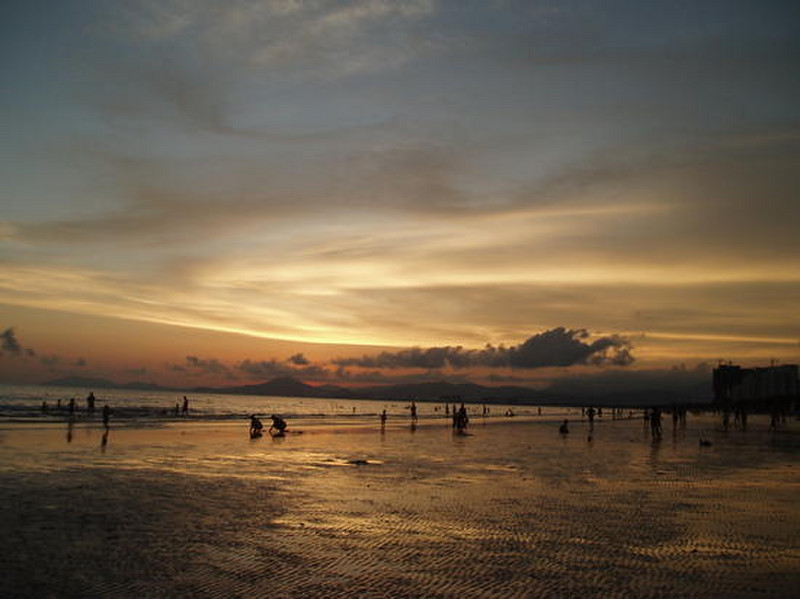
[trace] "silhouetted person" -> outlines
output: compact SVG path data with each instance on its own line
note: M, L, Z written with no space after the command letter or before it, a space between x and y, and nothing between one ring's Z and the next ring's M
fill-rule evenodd
M268 431L270 434L273 429L277 430L277 435L283 435L286 430L287 425L283 418L277 415L271 415L272 423Z
M539 406L537 410L539 416L540 415L542 414L542 410Z
M418 419L417 412L417 408L415 402L412 401L410 405L410 411L411 419L413 423L416 423Z
M87 408L87 410L89 414L94 414L95 410L95 397L92 391L86 398Z
M183 415L188 415L189 409L189 402L188 398L184 395L181 411Z
M568 421L566 418L561 425L559 429L559 433L563 435L569 434Z
M463 432L466 430L469 420L469 418L463 401L456 415L456 428L458 432Z
M68 411L70 415L70 416L74 414L75 408L75 399L71 397L68 406Z
M103 424L107 429L109 426L110 414L110 410L109 405L105 404L102 411L102 420Z
M653 438L660 438L662 434L661 412L658 407L653 408L650 416L651 434Z
M588 418L590 426L590 428L592 427L594 422L595 410L593 407L589 407L586 413L587 413Z
M255 438L261 436L263 427L261 420L254 414L250 418L250 437Z
M383 409L381 414L380 416L381 428L384 428L386 423L387 418L387 414L385 409Z

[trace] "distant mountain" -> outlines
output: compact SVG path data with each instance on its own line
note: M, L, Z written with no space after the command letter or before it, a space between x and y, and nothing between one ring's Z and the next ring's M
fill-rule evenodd
M707 400L707 385L702 374L653 371L624 376L620 373L610 373L601 377L564 379L543 390L517 386L488 387L472 383L452 383L444 381L364 387L353 390L335 385L309 385L291 377L280 377L262 383L227 387L199 387L186 390L195 393L209 393L293 397L390 400L457 401L517 404L623 406L668 405L674 403L702 403ZM70 376L43 383L48 386L77 387L88 389L122 389L178 391L174 388L165 387L152 383L135 381L120 384L101 378Z
M146 390L172 390L169 388L160 386L154 383L135 381L120 384L106 379L93 377L68 376L43 383L44 386L79 387L89 389L123 389Z
M248 385L216 388L204 387L192 389L193 392L206 392L228 394L237 394L267 396L302 397L314 398L321 397L355 397L350 391L341 387L327 386L312 386L290 377L279 377L263 383ZM330 395L333 391L336 395Z
M471 383L451 383L445 381L379 386L358 389L359 396L377 399L387 399L391 398L402 399L437 400L444 398L460 398L466 401L489 400L532 400L541 398L541 393L533 389L522 387L509 386L489 387Z

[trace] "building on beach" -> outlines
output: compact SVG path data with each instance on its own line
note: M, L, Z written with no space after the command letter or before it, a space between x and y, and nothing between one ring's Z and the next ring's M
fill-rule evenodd
M735 403L764 404L779 400L797 400L800 396L800 385L798 381L798 365L794 364L774 365L768 367L746 368L731 364L722 364L713 370L713 386L715 403L726 404Z

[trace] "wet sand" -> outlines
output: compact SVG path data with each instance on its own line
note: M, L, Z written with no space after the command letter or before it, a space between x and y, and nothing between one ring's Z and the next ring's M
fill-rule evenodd
M800 595L799 422L793 421L777 432L768 431L766 418L751 417L749 431L722 431L715 419L690 416L687 429L674 431L666 421L662 440L654 444L639 420L599 421L589 439L588 424L573 422L567 439L557 434L558 422L474 418L469 436L456 436L445 423L427 422L415 430L393 421L382 434L378 425L298 423L304 434L249 440L246 423L188 421L159 427L113 426L103 448L101 427L90 423L67 430L67 424L3 425L0 429L0 596L274 597L540 597L544 596L709 597L792 597ZM711 439L712 447L699 447L699 437Z

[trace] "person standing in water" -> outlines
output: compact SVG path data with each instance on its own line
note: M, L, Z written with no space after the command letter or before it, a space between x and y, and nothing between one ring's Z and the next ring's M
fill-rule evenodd
M189 402L188 398L184 395L181 411L183 415L188 415L189 409Z
M387 414L386 409L383 409L381 414L380 416L381 428L384 429L385 427L386 422L387 418Z
M410 405L410 411L412 423L416 423L418 420L417 412L417 408L415 403L413 400Z

